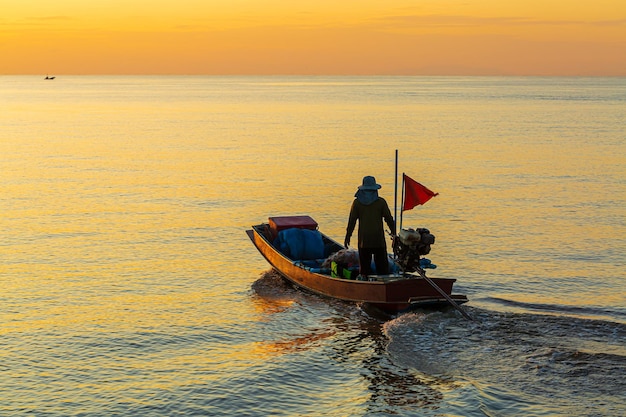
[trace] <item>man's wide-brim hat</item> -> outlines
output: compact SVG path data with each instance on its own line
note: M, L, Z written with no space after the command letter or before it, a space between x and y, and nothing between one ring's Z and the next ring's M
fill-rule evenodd
M362 181L362 185L357 188L360 190L377 190L381 188L382 186L376 183L375 177L371 176L365 176Z

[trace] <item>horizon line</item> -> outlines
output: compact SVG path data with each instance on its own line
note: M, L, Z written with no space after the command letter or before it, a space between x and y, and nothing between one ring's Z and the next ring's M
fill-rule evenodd
M402 74L376 73L366 74L326 73L66 73L62 72L34 73L0 73L0 76L108 76L248 76L253 77L258 76L299 77L297 76L314 77L565 77L576 78L585 77L589 78L608 77L626 77L626 72L623 74L524 74L508 74L486 73L482 74L460 73L446 74L448 73Z

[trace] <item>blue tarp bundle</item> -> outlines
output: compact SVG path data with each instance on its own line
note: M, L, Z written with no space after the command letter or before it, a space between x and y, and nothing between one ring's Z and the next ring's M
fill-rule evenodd
M425 258L421 258L420 261L420 267L424 269L436 269L437 267L437 265L433 264L432 263L430 259Z
M307 229L291 228L279 232L274 244L283 254L294 260L308 260L324 258L324 245L320 231Z

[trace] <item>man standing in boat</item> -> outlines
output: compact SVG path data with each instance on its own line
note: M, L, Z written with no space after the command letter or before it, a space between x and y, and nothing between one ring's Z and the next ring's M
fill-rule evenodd
M389 267L385 236L383 226L383 219L387 224L391 231L395 232L395 226L393 218L386 200L378 196L378 191L381 187L372 176L365 176L355 195L355 199L352 204L344 244L345 248L349 246L351 237L358 219L359 223L358 232L358 247L360 266L360 273L363 278L372 274L371 263L373 255L377 274L384 275L389 273Z

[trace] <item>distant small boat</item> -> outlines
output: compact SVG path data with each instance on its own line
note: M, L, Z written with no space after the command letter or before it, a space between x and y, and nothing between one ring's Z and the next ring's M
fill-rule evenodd
M45 78L45 80L52 80L56 78L55 76L50 77L50 76L47 75Z

